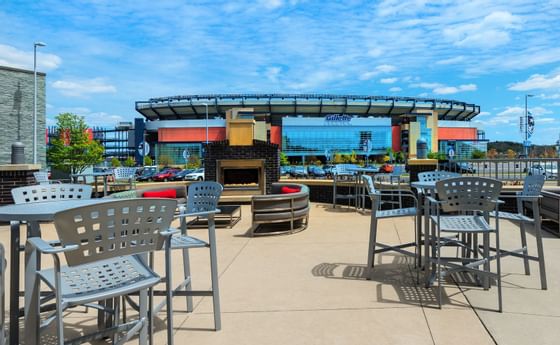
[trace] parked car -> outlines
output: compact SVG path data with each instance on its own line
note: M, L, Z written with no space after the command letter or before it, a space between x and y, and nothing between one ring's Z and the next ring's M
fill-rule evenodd
M468 173L472 174L476 173L476 170L472 164L472 163L465 162L461 162L447 161L448 162L443 162L439 164L439 170L443 170L448 171L460 173Z
M154 175L153 174L152 180L155 181L161 181L166 182L172 180L176 174L180 171L180 169L172 168L167 168L158 173Z
M552 166L544 166L544 167L540 164L535 164L528 168L528 175L544 175L546 179L556 179L558 176L558 169Z
M157 174L157 167L153 166L146 166L148 167L144 167L141 174L140 175L136 177L136 181L142 182L151 181L153 176Z
M291 170L291 167L289 166L280 166L280 175L282 176L289 175Z
M297 178L304 178L308 177L308 172L306 167L304 166L294 166L290 173L292 177Z
M184 180L187 181L203 181L204 179L204 168L200 168L186 175L185 176Z
M174 181L178 181L185 180L185 176L188 174L192 173L195 170L193 169L185 169L175 174L175 176L171 179Z
M322 168L318 166L310 166L308 169L308 171L311 176L318 177L325 177L326 175L326 173L323 168Z

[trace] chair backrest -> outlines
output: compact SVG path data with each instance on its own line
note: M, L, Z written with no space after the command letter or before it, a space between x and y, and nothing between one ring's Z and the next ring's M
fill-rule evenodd
M33 173L35 179L38 184L49 184L48 173L49 172L41 171L37 171Z
M132 179L135 178L136 171L136 167L118 167L114 169L113 173L116 180Z
M88 185L80 184L41 184L35 185L14 188L10 191L15 204L34 203L61 200L84 199L91 199L92 187Z
M371 176L364 174L360 176L361 177L364 184L365 184L368 195L376 194L375 186L373 180Z
M539 196L541 193L543 186L545 182L545 176L543 175L533 175L531 176L526 176L524 182L522 194L524 196Z
M477 177L458 177L456 178L449 178L436 182L436 188L439 199L443 201L442 208L443 212L470 211L490 211L496 208L495 202L498 200L502 187L502 182L493 179Z
M426 171L428 172L424 172L418 173L418 178L420 182L436 182L444 179L451 178L459 177L462 175L460 174L455 172L443 171Z
M211 211L217 209L218 202L223 189L222 185L216 182L210 181L203 182L196 182L189 185L187 195L187 201L186 212L189 213Z
M70 209L56 213L54 219L55 227L62 245L75 244L80 246L77 250L66 252L65 255L68 265L72 266L127 255L131 255L161 249L164 242L160 232L168 230L173 218L177 203L174 199L150 198L119 200Z

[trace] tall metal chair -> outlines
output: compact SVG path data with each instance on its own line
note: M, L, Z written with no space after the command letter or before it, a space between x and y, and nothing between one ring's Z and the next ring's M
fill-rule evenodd
M435 277L438 283L438 304L441 309L442 286L441 282L444 277L454 272L466 271L486 277L484 287L488 288L487 277L496 279L498 291L498 310L502 312L502 296L500 255L496 255L497 273L490 272L490 234L495 233L496 250L500 252L499 221L499 216L495 218L495 223L493 227L485 220L489 212L498 210L499 196L502 186L502 182L493 179L474 177L459 177L442 180L436 183L436 188L438 200L428 195L430 202L436 205L436 214L431 217L433 225L432 229L432 243L434 247L436 257L432 259L436 266ZM454 238L443 237L442 233L483 235L483 251L482 258L461 256L449 257L442 256L442 248L449 246L466 247L466 244ZM440 271L442 266L448 267L445 272ZM483 270L478 268L483 265Z
M418 173L418 180L422 182L436 182L444 179L451 178L459 177L462 175L460 174L455 172L443 171L425 171L427 172L422 172ZM422 190L418 190L419 193L424 193L424 191Z
M134 190L136 181L136 167L118 167L113 170L114 181L110 186L120 186L120 187L124 186Z
M393 251L409 256L413 256L417 260L419 253L419 221L418 202L416 196L409 190L394 190L380 191L376 190L371 176L367 175L361 175L362 181L366 185L366 190L371 200L371 212L370 231L367 266L368 270L372 271L375 263L375 254ZM404 217L413 215L415 227L415 242L394 245L385 244L377 242L378 220L385 218ZM381 207L383 203L382 198L390 196L399 195L398 193L404 197L412 199L414 207L410 207L394 209L382 210ZM403 249L412 246L416 247L414 253Z
M538 261L539 267L541 286L543 290L547 290L547 284L543 245L542 240L541 218L539 208L539 202L542 197L541 193L545 180L545 175L534 175L526 177L524 181L523 190L512 195L501 195L500 199L509 198L516 198L516 213L499 211L499 215L500 219L505 219L519 224L522 248L514 250L499 250L502 257L509 255L523 259L524 263L525 274L529 276L530 272L529 261ZM534 227L537 247L537 257L528 254L527 239L525 225L531 225ZM526 215L524 206L528 204L532 212L532 217ZM491 212L489 217L495 217L497 213ZM490 249L495 251L495 248Z
M213 300L214 324L216 330L221 330L221 324L217 259L214 214L219 213L218 204L223 188L218 182L205 181L189 184L187 196L187 203L185 207L180 207L179 213L181 233L171 237L170 242L170 250L182 250L184 278L179 285L174 288L168 285L166 291L167 298L154 308L154 313L158 312L167 304L168 345L172 345L174 340L170 336L173 326L173 315L172 296L186 296L187 312L193 312L193 303L192 296L211 296ZM189 250L194 248L208 248L210 256L211 286L211 291L193 291L192 286L192 281L189 256ZM208 217L208 242L188 235L186 217ZM171 283L172 263L170 259L166 264L166 279Z
M10 191L15 204L42 202L65 200L69 200L90 199L92 194L92 187L88 185L78 184L41 184L37 185L33 185L15 188Z
M151 322L147 312L148 289L159 283L161 279L138 254L148 253L164 248L169 253L170 237L174 231L168 230L176 208L176 201L168 199L145 199L121 200L71 209L57 213L54 220L55 227L62 244L62 247L54 247L38 237L28 239L26 249L30 258L35 258L38 253L51 254L54 260L54 267L49 269L38 269L35 273L35 286L25 292L27 301L34 301L26 312L26 327L30 337L39 337L40 330L52 322L56 322L57 344L64 345L63 310L79 305L91 305L97 301L111 299L133 293L140 293L140 319L122 324L118 323L119 305L112 311L101 305L96 306L100 310L114 314L114 325L101 331L74 339L67 342L74 344L93 340L112 335L114 343L121 344L129 340L134 334L139 333L139 344L146 344ZM39 327L40 301L44 302L45 298L40 300L39 279L53 291L56 308ZM59 254L65 254L67 266L61 266Z

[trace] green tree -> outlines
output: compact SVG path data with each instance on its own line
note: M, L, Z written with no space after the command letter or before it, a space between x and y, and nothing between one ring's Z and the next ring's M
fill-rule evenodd
M111 160L111 165L113 168L117 167L121 167L121 163L120 160L116 157L112 157Z
M55 169L72 174L82 173L88 167L102 162L104 149L100 143L94 140L90 139L89 134L87 131L88 127L82 117L71 113L62 113L56 116L58 137L51 140L51 144L47 152L47 157L50 164Z
M280 152L280 165L282 166L286 166L290 164L288 159L285 153L284 152Z
M133 167L137 164L136 163L134 158L129 156L129 158L128 156L124 163L124 166L129 167Z
M199 156L197 155L190 155L187 163L186 166L187 169L196 169L200 167L201 165L201 161Z
M144 159L144 164L145 166L149 166L153 165L153 161L151 157L149 156L145 156Z
M471 155L472 159L482 159L486 158L486 153L483 151L475 149L472 153Z

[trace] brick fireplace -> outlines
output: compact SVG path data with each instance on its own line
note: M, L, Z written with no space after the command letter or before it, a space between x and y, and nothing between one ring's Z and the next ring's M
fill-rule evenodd
M209 143L205 150L205 180L220 182L224 187L223 195L257 195L270 193L271 189L271 183L279 181L279 149L278 145L258 140L253 140L253 145L231 145L226 141Z

